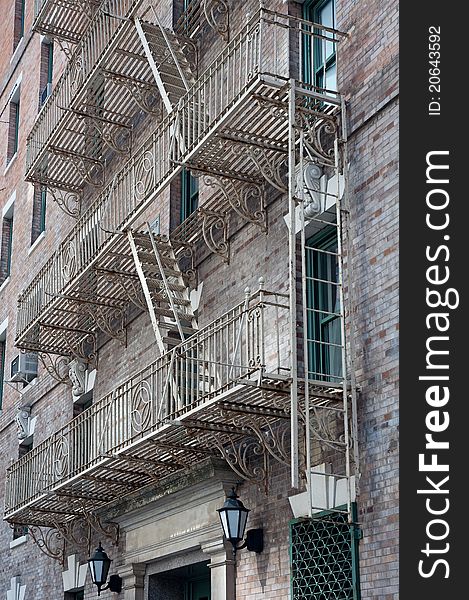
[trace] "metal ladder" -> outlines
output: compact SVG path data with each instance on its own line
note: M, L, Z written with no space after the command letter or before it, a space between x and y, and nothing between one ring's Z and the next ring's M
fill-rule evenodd
M134 23L143 47L144 52L150 66L165 107L169 114L176 107L180 99L195 81L190 64L183 52L177 36L168 29L164 28L159 20L155 8L151 7L156 25L135 17Z
M149 224L147 224L148 231L138 232L128 230L127 234L132 255L148 308L152 325L160 352L164 353L170 347L178 344L194 333L198 328L197 320L193 312L189 295L189 290L185 283L170 241L153 233Z

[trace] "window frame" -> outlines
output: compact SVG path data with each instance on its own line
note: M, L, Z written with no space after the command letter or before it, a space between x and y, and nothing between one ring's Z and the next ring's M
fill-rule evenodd
M337 64L336 46L333 41L328 42L332 44L333 50L330 56L326 57L325 62L322 56L323 52L323 45L328 43L322 39L305 34L303 48L303 70L302 77L305 83L312 85L320 89L332 91L337 91L337 74L334 88L326 88L324 79L325 75L329 69ZM335 0L307 0L303 6L303 18L308 21L321 25L320 11L326 4L331 3L333 20L332 29L336 29L336 4ZM311 58L313 55L314 64L311 64Z
M198 178L194 177L189 170L184 168L181 172L181 204L180 217L181 223L185 221L198 207L199 197L199 187Z
M6 339L0 339L0 411L2 410L3 402L4 380L5 375L6 353ZM5 338L6 336L6 330L5 333Z
M341 325L341 313L339 289L338 264L335 269L336 277L332 279L327 277L330 266L327 262L328 253L338 254L338 231L336 226L332 224L325 227L305 241L306 283L306 305L308 357L307 378L319 381L328 381L332 383L340 383L343 378L341 359L338 373L331 373L331 354L334 348L339 352L342 360L343 345ZM339 332L338 339L326 339L325 331L328 326L337 320L339 325ZM332 292L336 290L334 298ZM337 344L332 347L328 344Z
M362 532L358 524L358 517L357 502L351 502L351 510L352 522L347 524L350 530L351 571L351 583L353 596L353 600L361 600L360 572L359 561L359 541L362 537ZM293 559L293 529L295 525L307 521L320 521L327 522L327 517L343 514L338 511L347 511L347 505L342 505L331 510L327 510L316 513L313 518L305 517L293 519L289 522L289 551L290 573L290 597L294 599L294 582ZM335 523L331 520L331 524Z
M25 0L15 0L14 22L13 41L13 53L15 52L24 36L25 18ZM19 22L19 27L17 30L17 18ZM18 6L20 10L18 14Z
M46 218L47 196L47 188L35 186L34 189L33 205L31 229L31 246L34 244L41 234L45 232L46 228ZM37 207L40 201L39 219L38 220L38 227L35 227L35 220ZM37 199L40 195L40 200Z

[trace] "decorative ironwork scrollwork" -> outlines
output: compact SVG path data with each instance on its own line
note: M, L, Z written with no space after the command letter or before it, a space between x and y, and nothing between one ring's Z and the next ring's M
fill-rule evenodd
M126 276L119 273L105 272L104 275L106 280L111 281L119 287L120 293L138 308L139 308L145 311L148 309L141 285L139 283L133 276Z
M108 306L101 306L91 302L87 304L86 300L83 304L83 309L92 319L96 327L112 338L118 340L125 346L127 341L125 322L125 312L122 307Z
M132 392L131 401L131 424L133 429L138 432L142 432L149 428L152 420L152 412L153 396L151 386L147 380L140 381Z
M80 156L63 154L63 157L67 160L72 163L79 174L85 181L94 187L103 187L105 182L104 165L99 161Z
M266 181L275 188L284 193L288 191L288 183L285 176L286 172L285 165L285 157L282 153L281 155L270 153L267 150L260 147L242 145L242 151L247 153L247 154Z
M248 363L251 368L259 368L263 366L263 358L261 354L261 348L259 341L263 339L262 330L262 322L263 312L260 306L256 306L247 312L247 324L250 329L248 352Z
M313 407L310 410L310 434L312 442L316 441L324 451L327 448L344 452L345 446L343 435L343 425L338 417L338 412L329 408L326 404L325 406Z
M237 407L224 404L220 408L220 416L225 423L229 423L238 428L249 428L257 439L259 443L276 461L289 466L290 464L290 422L289 418L279 418L263 415L261 408L258 414L252 415L241 412L237 412Z
M59 355L54 355L44 352L38 353L38 357L46 371L57 381L60 383L64 383L68 385L72 384L68 375L69 359L66 357Z
M114 72L103 70L102 73L105 78L114 82L115 84L123 86L130 94L140 109L149 114L156 115L159 121L162 119L162 111L160 97L157 87L149 84L143 81L139 81L127 76Z
M321 113L315 115L299 110L297 112L299 124L302 128L304 132L304 143L305 149L310 159L326 166L335 166L335 151L333 141L338 134L338 123L336 117Z
M213 444L219 451L222 456L227 462L233 471L242 478L254 483L258 483L265 482L268 474L268 467L266 459L265 446L257 437L247 437L241 440L236 440L231 437L227 437L223 440L212 434L211 437Z
M71 77L71 85L72 89L76 89L82 85L84 76L84 62L82 54L74 54L72 58L72 62L70 63Z
M119 524L111 521L103 522L99 516L95 513L84 510L84 518L86 522L98 535L98 537L105 536L114 546L118 546L120 531Z
M203 0L203 8L205 16L209 25L213 29L227 42L229 41L229 8L227 2L224 0Z
M67 354L74 356L75 358L84 360L90 364L96 366L97 352L97 341L95 333L90 333L83 336L83 338L77 343L71 341L67 335L62 336L62 340L67 350Z
M228 223L226 214L211 211L202 207L198 209L198 214L202 221L202 233L205 243L211 251L218 255L228 264L229 262L229 246L227 229L228 227ZM220 240L216 232L222 231L222 239Z
M118 153L125 154L129 154L131 147L131 127L118 123L113 123L94 117L91 115L77 115L78 118L83 120L86 126L90 130L94 130L101 140L105 142L108 146Z
M77 272L77 255L76 242L75 237L67 241L64 245L62 249L61 255L62 261L61 270L63 285L66 285L70 280L74 278Z
M226 177L217 177L210 175L205 175L203 178L204 183L209 187L214 188L222 195L234 211L244 219L260 227L262 231L267 231L267 227L265 205L265 191L262 186L249 182L242 182L238 180ZM249 209L252 203L258 204L257 208L253 210Z
M155 167L155 158L152 152L146 150L135 166L136 181L135 182L135 195L139 200L145 197L148 193L153 183Z
M74 218L78 219L81 213L82 197L81 193L77 192L60 189L48 186L47 191L52 198L64 213Z
M56 560L59 560L63 566L65 562L65 540L60 531L56 529L29 525L28 528L28 532L37 546L45 555Z
M69 442L67 438L62 435L56 441L54 445L54 456L53 460L54 464L54 474L56 478L60 479L64 477L69 471L69 463L70 453Z

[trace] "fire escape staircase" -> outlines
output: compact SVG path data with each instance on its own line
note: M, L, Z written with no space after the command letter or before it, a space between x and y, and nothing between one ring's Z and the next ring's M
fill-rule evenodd
M148 308L151 321L160 353L164 353L170 347L178 344L194 333L198 328L197 320L192 309L189 292L178 264L171 242L153 233L148 224L148 232L136 232L129 230L127 234L132 255Z
M183 52L177 36L171 31L163 27L154 11L156 25L138 18L134 19L136 29L142 44L146 58L150 66L166 110L169 114L177 105L181 97L185 95L195 80L190 64Z

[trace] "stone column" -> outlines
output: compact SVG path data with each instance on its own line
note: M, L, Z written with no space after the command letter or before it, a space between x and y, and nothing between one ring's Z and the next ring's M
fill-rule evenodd
M125 600L144 600L144 578L146 570L146 564L134 563L128 565L124 565L118 569L118 574L123 578L123 591Z
M201 544L202 551L210 557L210 562L208 566L211 571L211 600L235 600L235 579L236 575L235 568L235 562L231 557L231 553L227 553L222 539L218 538L216 540L208 541Z

